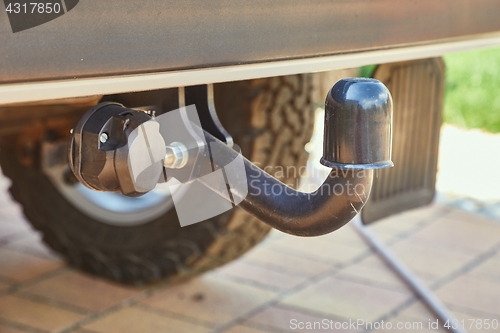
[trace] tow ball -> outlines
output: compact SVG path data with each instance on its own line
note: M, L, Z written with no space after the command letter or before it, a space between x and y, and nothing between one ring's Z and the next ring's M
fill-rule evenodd
M325 105L325 126L322 164L332 169L324 182L316 191L309 193L299 192L282 183L240 155L232 146L232 142L221 142L210 128L192 121L190 114L186 112L169 112L156 118L153 111L129 109L118 103L102 103L90 109L73 130L69 153L70 165L76 177L86 186L94 190L119 192L128 196L138 196L153 190L157 184L173 178L180 182L190 182L217 167L224 166L239 158L244 171L235 177L246 186L232 188L229 196L227 190L205 182L206 187L252 214L269 225L286 233L301 236L318 236L335 231L353 219L361 210L369 196L375 169L392 167L391 155L392 133L392 99L389 91L382 83L374 79L350 78L338 81L327 94ZM220 124L216 118L212 123ZM271 192L265 189L274 188Z

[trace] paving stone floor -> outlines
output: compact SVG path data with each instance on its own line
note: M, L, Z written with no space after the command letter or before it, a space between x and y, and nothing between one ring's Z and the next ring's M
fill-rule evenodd
M407 287L361 239L350 225L335 233L314 239L292 237L275 231L267 239L240 259L212 272L179 285L143 288L126 287L89 276L66 266L59 258L42 244L39 236L24 219L18 206L11 201L5 189L8 185L7 179L0 178L0 333L43 332L114 333L177 332L261 333L266 332L366 332L366 326L339 328L353 320L362 320L375 324L383 322L393 324L393 330L376 328L375 332L440 332L427 326L436 319ZM442 300L459 320L475 324L469 332L494 332L500 329L477 329L475 319L500 320L500 223L487 217L436 204L386 219L371 228ZM327 323L334 329L300 330L299 325L316 322ZM422 329L396 329L397 324L422 325Z

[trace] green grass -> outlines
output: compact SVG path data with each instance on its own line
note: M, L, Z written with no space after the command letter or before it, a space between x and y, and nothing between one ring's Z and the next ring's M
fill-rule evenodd
M377 66L375 65L368 65L359 68L359 76L361 77L365 77L369 78L372 77Z
M477 50L443 56L446 64L446 80L444 104L444 122L466 128L479 128L494 133L500 133L500 48ZM370 77L373 73L375 65L360 67L360 77Z
M446 91L444 103L444 122L467 128L479 128L494 133L500 132L500 48L492 49L480 50L448 55L444 57L446 65Z

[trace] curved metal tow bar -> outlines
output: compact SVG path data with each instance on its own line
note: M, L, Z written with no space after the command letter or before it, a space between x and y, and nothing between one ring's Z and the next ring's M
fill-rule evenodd
M187 113L180 112L176 116L171 112L155 117L140 110L128 109L118 103L102 103L92 108L82 119L73 131L69 155L71 167L77 178L85 185L95 190L120 192L129 196L138 196L151 191L158 183L173 177L181 182L189 182L207 173L206 164L210 164L213 170L227 165L239 157L245 172L231 176L246 186L231 189L229 197L227 189L202 181L209 188L273 227L287 233L300 236L318 236L334 231L351 221L361 210L369 196L375 169L391 167L392 121L392 101L390 93L382 83L373 79L351 78L338 81L326 96L325 108L324 153L320 163L332 169L324 183L313 193L305 193L294 190L268 174L208 132L209 128L199 128Z

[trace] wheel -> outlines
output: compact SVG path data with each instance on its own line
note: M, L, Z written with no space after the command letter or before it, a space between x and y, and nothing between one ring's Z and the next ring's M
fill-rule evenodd
M51 175L23 161L26 149L20 149L11 142L22 142L23 134L15 137L3 138L0 144L0 162L4 174L12 180L10 191L14 199L22 205L25 215L35 228L40 231L46 244L59 253L72 265L92 274L129 284L140 284L149 283L162 279L177 280L195 275L223 264L239 256L259 242L271 228L237 208L206 221L181 228L168 196L162 193L152 193L140 198L127 198L111 194L93 192L69 181L70 177L61 170ZM232 135L246 157L275 174L291 185L295 185L299 172L285 174L282 167L293 166L297 168L306 164L307 154L303 147L310 139L313 127L313 80L310 74L218 84L215 88L215 101L220 120Z

